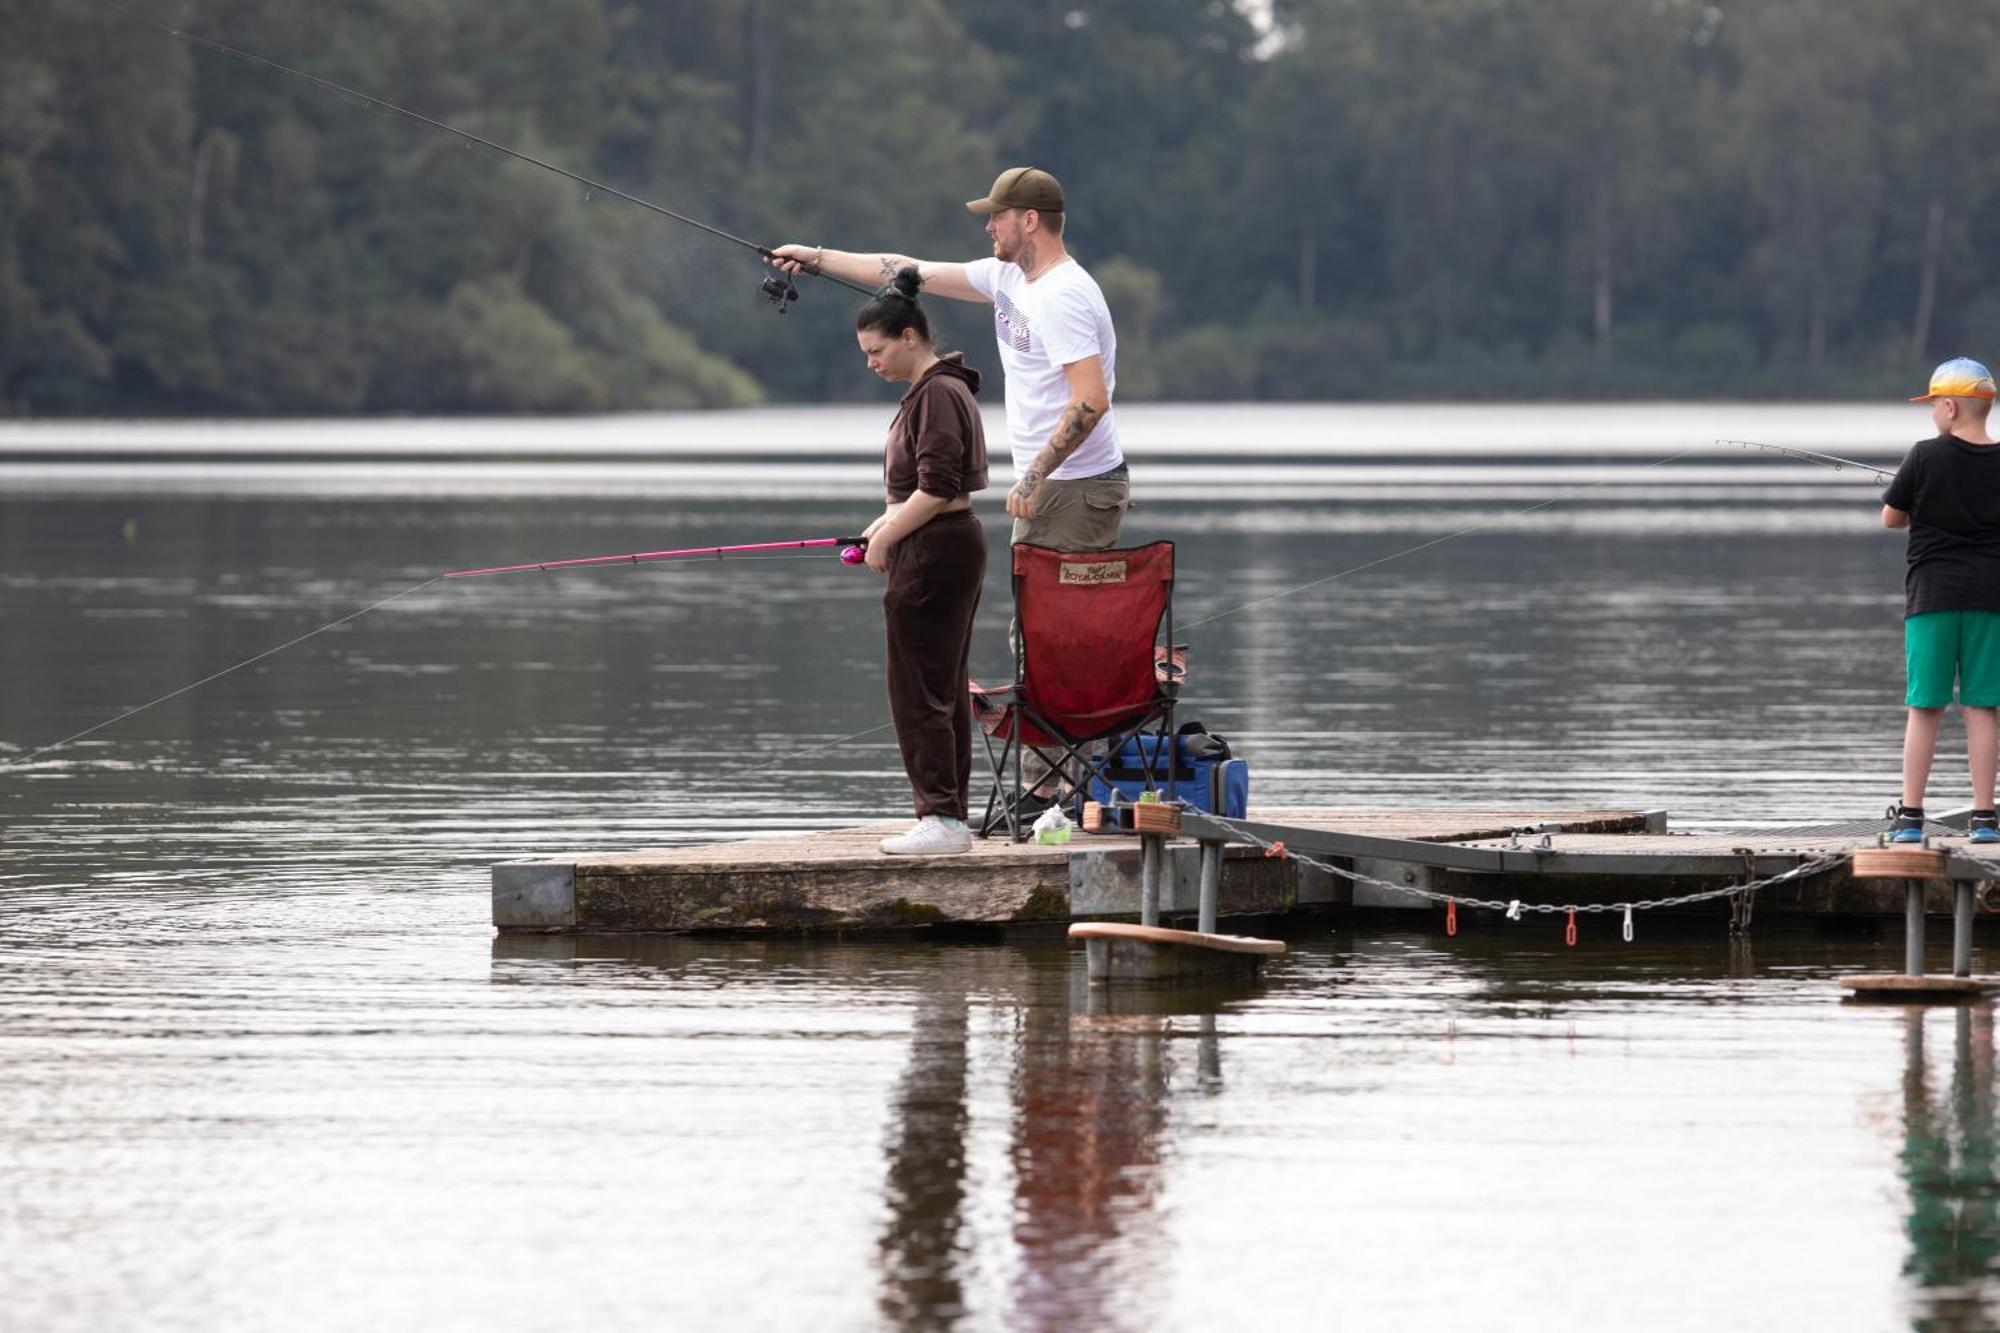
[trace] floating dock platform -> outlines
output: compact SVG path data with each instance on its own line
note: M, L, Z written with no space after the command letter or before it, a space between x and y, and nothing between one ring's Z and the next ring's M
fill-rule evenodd
M1228 831L1276 843L1358 877L1348 879L1238 841L1223 848L1219 902L1222 917L1268 917L1363 908L1443 913L1442 899L1590 904L1666 898L1759 881L1814 866L1755 894L1715 898L1685 909L1747 924L1750 911L1765 916L1891 918L1907 914L1907 885L1852 873L1852 852L1876 848L1882 821L1808 826L1750 834L1671 831L1663 811L1399 811L1257 810ZM803 835L682 846L647 852L501 862L492 868L493 923L509 932L803 932L955 926L1056 928L1077 921L1138 919L1141 907L1141 838L1076 831L1065 846L977 839L971 854L936 857L888 857L877 851L877 841L908 826L901 821ZM2000 855L1977 856L1956 828L1939 825L1931 841L1946 869L1924 889L1926 913L1951 915L1968 885L1976 915L2000 915ZM1166 844L1158 910L1163 917L1192 917L1200 898L1200 837L1219 832L1189 814L1184 836Z

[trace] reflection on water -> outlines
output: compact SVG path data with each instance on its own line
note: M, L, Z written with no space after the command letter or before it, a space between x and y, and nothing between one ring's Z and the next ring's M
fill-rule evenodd
M1038 1328L1135 1327L1148 1322L1163 1269L1174 1261L1167 1248L1159 1167L1167 1115L1168 1053L1159 1016L1074 1013L1067 1004L1038 1006L1024 1013L1023 1058L1014 1075L1015 1242L1020 1256L1017 1308L1026 1325Z
M1165 1034L1161 1018L1071 1011L1074 970L1045 967L1010 972L1017 1027L1011 1070L1008 1162L1014 1178L1011 1238L1016 1261L1007 1283L1008 1323L1031 1328L1124 1328L1145 1323L1163 1236L1154 1214L1161 1132L1166 1115ZM936 1328L967 1315L963 1269L974 1261L972 1229L966 1218L970 1114L965 1101L970 1048L964 995L927 998L912 1023L909 1065L898 1091L886 1149L889 1214L882 1236L882 1314L898 1328Z
M969 1312L960 1269L969 1259L969 1236L962 1215L967 1197L966 1174L970 1151L967 1139L968 996L947 991L924 996L911 1023L909 1063L896 1092L886 1146L888 1219L880 1239L882 1286L880 1312L895 1328L920 1329L957 1322Z
M1983 1001L1939 1012L1913 1006L1904 1016L1906 1061L1903 1089L1904 1145L1900 1161L1909 1196L1907 1277L1913 1287L1914 1329L1941 1333L1991 1329L2000 1323L2000 1291L1994 1280L2000 1269L2000 1154L1996 1154L1994 1009ZM1936 1058L1928 1042L1950 1043L1951 1059L1949 1074L1932 1071Z
M1946 1015L1841 1009L1833 974L1899 966L1897 935L1824 935L1585 931L1574 950L1537 924L1460 934L1314 928L1246 992L1093 993L1061 941L493 939L484 868L495 859L834 825L897 810L903 783L885 735L829 745L882 723L878 584L829 560L619 570L432 589L0 778L0 1324L40 1330L275 1328L1224 1328L1255 1310L1277 1326L1536 1328L1971 1327L1995 1313L1988 1011L1965 1010L1964 1074L1940 1074ZM1666 806L1687 820L1784 824L1873 814L1895 790L1899 550L1873 525L1874 490L1741 470L1644 479L1640 450L1669 451L1649 413L1555 415L1543 472L1504 474L1503 460L1314 457L1322 415L1300 408L1269 457L1326 475L1280 486L1241 466L1223 499L1166 470L1129 530L1180 542L1177 616L1194 647L1188 710L1249 755L1260 804ZM584 500L368 489L369 501L158 494L101 477L61 498L0 496L0 763L451 567L843 530L858 511L841 493L709 502L629 490ZM1507 513L1542 481L1593 474L1600 439L1618 485L1282 600L1270 594ZM992 587L975 651L1004 663L1004 589ZM1394 414L1363 413L1376 454L1400 437Z
M754 1129L677 1114L619 1141L622 1160L676 1162L685 1222L662 1221L687 1260L722 1281L759 1270L732 1248L743 1227L778 1232L770 1327L787 1327L791 1276L808 1291L824 1267L860 1284L825 1322L838 1328L1222 1328L1248 1307L1307 1324L1336 1307L1351 1326L1976 1328L2000 1293L1986 1269L1994 1253L1991 1010L1930 1013L1839 1004L1832 970L1893 959L1900 942L1770 931L1753 943L1652 929L1649 944L1563 947L1556 932L1302 936L1259 986L1114 993L1084 985L1080 961L1058 941L997 946L600 938L494 940L492 981L543 1002L558 1030L618 1031L645 1044L600 1055L607 1087L675 1089L672 1103L768 1117ZM825 1223L837 1200L865 1226L870 1254L857 1260ZM1955 1044L1950 1085L1926 1066L1925 1026ZM1870 1105L1910 1069L1887 1115L1854 1119L1849 1108ZM693 1318L715 1306L683 1291L660 1307ZM625 1211L615 1190L598 1205L613 1232ZM609 1108L568 1131L588 1160L588 1133ZM759 1154L717 1172L710 1158L739 1150ZM816 1115L842 1087L837 1123ZM776 1219L804 1212L813 1223L802 1233Z

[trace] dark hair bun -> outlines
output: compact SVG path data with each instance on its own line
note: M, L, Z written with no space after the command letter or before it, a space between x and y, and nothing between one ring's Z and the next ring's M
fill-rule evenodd
M891 280L879 289L857 314L856 330L878 330L891 338L913 328L926 343L932 339L929 324L917 298L923 283L919 270L915 265L906 265L896 272Z

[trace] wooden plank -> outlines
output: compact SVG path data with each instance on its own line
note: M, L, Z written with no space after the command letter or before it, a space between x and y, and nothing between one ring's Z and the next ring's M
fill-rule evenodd
M2000 977L1959 977L1942 974L1928 974L1917 976L1902 974L1853 974L1838 978L1839 984L1861 996L1914 999L1927 997L1962 998L2000 988Z
M1283 941L1263 938L1109 922L1078 922L1068 928L1068 937L1080 939L1124 939L1171 946L1235 953L1269 955L1284 954L1288 949Z
M1948 878L1948 855L1943 851L1915 847L1858 849L1853 853L1851 873L1858 879L1914 879L1935 880Z

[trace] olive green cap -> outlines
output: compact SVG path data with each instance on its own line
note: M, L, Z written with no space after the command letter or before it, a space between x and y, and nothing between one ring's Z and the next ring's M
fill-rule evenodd
M976 214L989 214L1007 208L1019 208L1058 213L1064 210L1064 196L1060 184L1051 174L1030 166L1009 168L997 177L987 197L966 202L967 209Z

